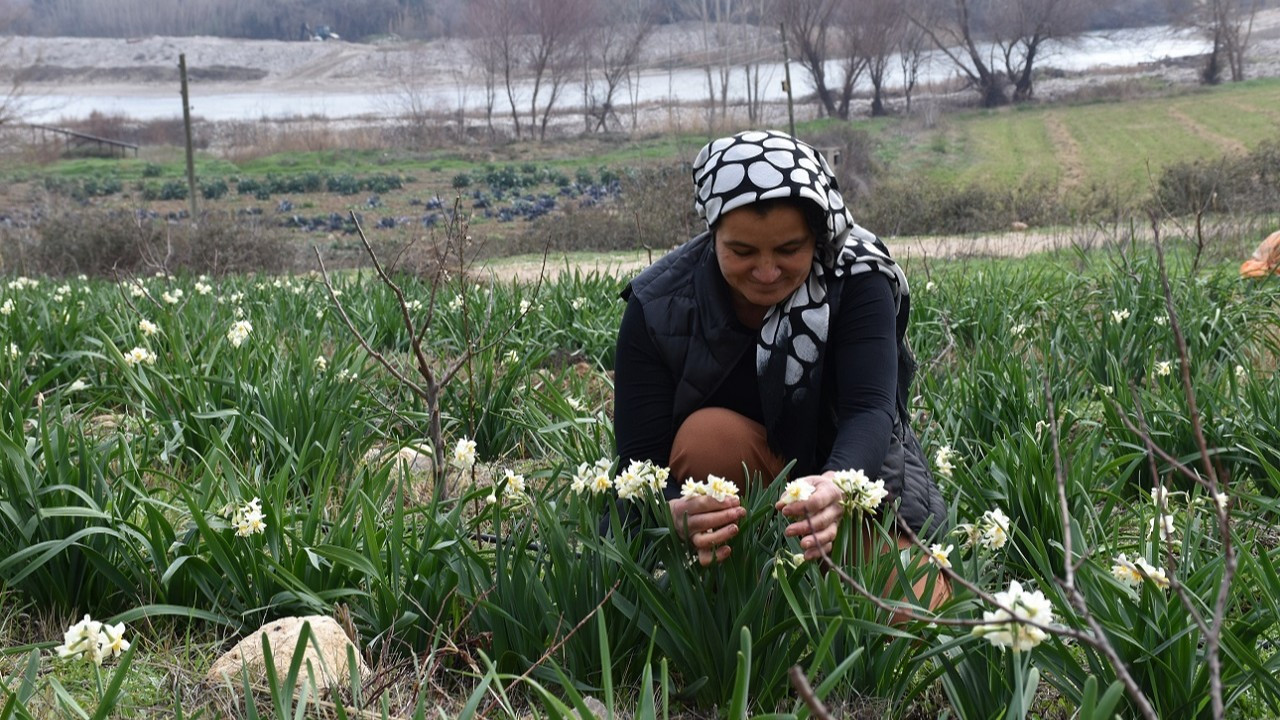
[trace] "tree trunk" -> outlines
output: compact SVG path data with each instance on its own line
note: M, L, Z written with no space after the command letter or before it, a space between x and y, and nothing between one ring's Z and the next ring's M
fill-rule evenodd
M1221 29L1216 29L1214 33L1213 45L1205 66L1201 75L1202 84L1215 85L1221 81L1221 60L1220 55L1222 50L1221 43Z
M1033 82L1033 65L1038 43L1029 46L1022 68L1015 82L1013 97L1014 103L1027 101L1031 99L1034 91Z

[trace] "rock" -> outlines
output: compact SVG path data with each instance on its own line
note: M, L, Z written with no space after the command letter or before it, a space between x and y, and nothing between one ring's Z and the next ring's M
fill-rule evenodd
M1015 231L1024 231L1028 229L1028 224L1024 222L1019 221L1015 221L1011 223L1011 229Z
M392 454L389 447L379 446L370 449L363 458L364 463L374 470L389 464L394 464L390 476L394 479L432 480L434 469L431 446L424 440L409 443Z
M609 717L609 712L607 707L599 700L591 696L583 696L583 703L590 712L592 714L583 718L579 712L578 717L582 720L593 720Z
M345 685L349 682L348 647L355 647L348 636L333 618L321 616L283 618L269 623L242 639L236 646L216 660L206 676L207 682L215 686L229 684L233 687L240 687L242 667L247 668L250 682L260 684L265 683L266 677L262 648L262 634L268 638L277 674L282 677L288 670L304 625L309 622L315 642L308 640L303 662L303 678L307 662L311 663L317 680L326 686ZM359 648L355 648L357 671L363 678L370 672L362 657Z

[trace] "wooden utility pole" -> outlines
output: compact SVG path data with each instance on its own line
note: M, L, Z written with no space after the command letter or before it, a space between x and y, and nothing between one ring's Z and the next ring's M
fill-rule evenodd
M785 29L785 24L780 24L780 29L782 41L784 60L784 89L787 94L787 103L789 122L789 131L793 138L796 134L794 109L791 76L789 62L789 54Z
M190 206L191 221L195 223L197 215L197 204L192 131L187 71L184 53L179 55L179 64L185 138L186 164Z

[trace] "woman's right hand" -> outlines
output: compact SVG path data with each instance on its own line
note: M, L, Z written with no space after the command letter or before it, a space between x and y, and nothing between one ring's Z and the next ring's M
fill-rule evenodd
M677 535L692 544L696 551L699 563L705 567L714 562L723 562L730 556L731 550L727 543L739 533L738 521L745 517L746 512L737 498L730 497L720 502L707 495L672 499L669 504Z

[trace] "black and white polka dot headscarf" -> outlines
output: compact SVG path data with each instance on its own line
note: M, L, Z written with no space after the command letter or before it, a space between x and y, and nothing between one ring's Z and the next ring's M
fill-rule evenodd
M803 411L816 409L817 389L821 387L821 365L831 320L831 306L827 301L828 284L836 279L874 270L889 277L898 313L898 327L904 330L908 285L905 277L878 237L854 223L839 191L838 182L823 156L809 145L779 131L747 131L713 141L702 149L691 167L696 188L695 209L711 229L722 216L732 210L764 200L793 197L816 203L826 214L827 236L818 238L814 261L807 282L767 312L757 340L757 373L762 383L761 395L767 417L780 417L781 406Z

